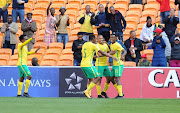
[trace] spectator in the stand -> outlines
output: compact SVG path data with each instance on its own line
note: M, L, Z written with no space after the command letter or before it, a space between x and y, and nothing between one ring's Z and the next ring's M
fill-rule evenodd
M175 0L175 5L179 5L178 7L179 7L178 9L180 9L180 1L180 0ZM180 23L180 10L178 12L179 21Z
M161 14L160 12L161 20L161 24L165 24L164 19L165 21L165 17L166 19L169 15L170 7L170 0L156 0L160 5L160 10Z
M86 5L85 10L85 12L80 15L80 19L79 22L81 25L80 32L84 33L83 34L83 40L88 41L89 41L89 35L93 34L93 26L91 26L95 24L95 19L94 18L95 14L92 12L91 11L91 7L88 5Z
M35 57L31 59L33 60L30 62L32 62L32 66L39 66L38 61L39 60Z
M116 42L117 42L127 51L126 47L125 46L122 41L119 40L118 34L112 33L114 34L110 36L116 36L117 38ZM113 66L113 60L114 59L110 58L109 59L110 66ZM111 41L109 41L108 44L109 46L111 43Z
M32 19L32 15L34 14L31 13L27 13L27 17L23 22L22 20L21 29L23 31L23 35L26 35L28 39L32 37L37 30L36 22ZM35 39L32 39L27 45L28 51L29 51L35 46L33 46L35 42Z
M56 19L54 15L55 13L55 9L54 8L50 8L51 4L52 6L52 1L51 1L47 9L47 19L46 23L45 32L44 42L47 43L48 48L49 48L49 44L55 42L55 31ZM50 9L50 14L49 12Z
M159 33L155 33L156 36L162 36L163 39L166 45L165 51L165 55L168 63L170 63L171 55L171 47L170 42L167 35L164 30L164 27L161 25L159 25L158 28L162 29L162 33L161 34Z
M171 38L175 33L176 27L177 29L177 25L179 22L179 18L175 16L175 9L171 8L169 17L165 18L164 23L165 21L165 31L168 36L169 40L171 40Z
M136 38L136 34L135 31L130 31L130 38L125 41L124 45L125 45L127 49L127 53L125 59L127 61L132 61L136 62L136 66L138 64L139 60L141 57L140 51L144 50L143 49L142 42L140 39Z
M13 0L13 6L12 4L13 11L12 9L13 22L17 22L17 17L19 16L20 22L21 24L24 19L25 12L24 9L24 4L29 2L27 1L29 0Z
M155 36L152 43L152 47L154 51L154 53L152 61L152 66L161 67L167 67L167 60L165 56L165 49L166 45L162 37L158 36ZM162 31L161 32L163 31L161 30L162 29L156 29L155 32L160 32L160 30Z
M171 43L171 48L172 46L171 53L171 57L170 66L173 67L180 67L180 37L179 39L180 35L179 32L176 32L176 35L173 36L170 41Z
M74 40L72 48L72 51L74 51L73 55L74 53L74 66L79 66L82 58L82 52L81 54L82 46L86 41L83 40L83 33L79 32L78 33L77 35L78 39L76 40Z
M118 33L118 34L119 39L123 42L123 33L125 30L126 26L126 22L122 14L117 10L114 10L116 9L112 6L109 8L110 12L109 14L108 10L108 6L109 2L107 2L106 5L105 10L106 18L108 18L110 23L110 27L112 32ZM122 23L123 21L123 25Z
M131 0L131 4L142 4L143 2L143 0Z
M14 54L14 50L16 45L18 42L17 43L17 38L16 34L18 31L18 27L17 23L12 22L12 15L8 15L7 19L7 23L4 23L1 30L1 33L4 33L2 44L3 44L3 48L11 48L12 50L12 56Z
M7 22L8 10L7 9L9 5L10 5L12 1L10 0L9 1L5 0L0 0L0 21L1 19L1 15L3 18L3 23L6 23Z
M142 31L140 35L140 39L141 39L144 46L145 49L146 47L146 43L148 46L148 43L151 43L153 39L153 37L154 25L152 25L152 20L150 16L148 16L145 24L143 27Z
M65 49L65 44L69 42L68 31L67 30L67 26L69 26L70 25L69 20L69 16L65 14L66 10L67 9L63 6L62 6L59 11L60 11L61 14L57 15L56 18L56 24L58 33L57 34L57 42L61 42L60 43L63 41L64 47Z
M108 18L107 19L104 11L104 7L101 3L99 6L99 11L97 15L95 17L95 26L97 27L98 35L102 35L105 39L106 42L108 42L110 37L110 26Z
M144 54L140 56L142 57L141 58L139 62L138 66L151 66L151 65L150 61L147 60L147 56L148 55Z

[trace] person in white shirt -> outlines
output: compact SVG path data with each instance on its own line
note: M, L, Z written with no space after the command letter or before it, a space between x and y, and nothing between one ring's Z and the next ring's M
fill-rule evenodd
M142 31L140 35L140 38L144 46L151 46L151 43L153 39L153 37L154 25L152 25L152 20L150 16L149 17L148 15L147 20L144 26L143 27Z

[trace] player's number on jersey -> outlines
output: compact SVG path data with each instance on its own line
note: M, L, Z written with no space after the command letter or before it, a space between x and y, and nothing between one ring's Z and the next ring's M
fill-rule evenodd
M84 49L84 58L86 58L86 50L88 49Z

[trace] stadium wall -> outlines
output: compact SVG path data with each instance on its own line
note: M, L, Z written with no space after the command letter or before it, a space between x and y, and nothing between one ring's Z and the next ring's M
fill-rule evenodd
M180 68L151 68L125 67L121 80L123 87L123 93L125 94L124 98L180 98L180 79L179 81L180 75ZM34 97L84 97L83 92L86 88L87 79L85 77L83 73L79 67L30 67L30 70L33 76L29 90L30 95ZM11 97L16 96L18 79L19 78L18 73L18 67L0 67L0 97ZM107 92L108 96L112 98L118 95L118 93L111 83L111 85ZM92 96L97 98L96 87L92 91ZM105 79L104 77L102 80L102 90L103 90Z

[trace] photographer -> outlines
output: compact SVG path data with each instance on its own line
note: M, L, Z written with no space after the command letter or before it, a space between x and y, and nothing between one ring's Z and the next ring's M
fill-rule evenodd
M123 33L125 30L126 26L126 22L124 18L121 13L117 10L114 10L116 9L112 6L109 8L110 12L109 14L108 10L108 6L109 2L107 2L106 5L105 10L106 18L108 18L110 22L111 31L116 33L117 35L118 33L119 41L120 39L123 43ZM122 23L123 20L123 25Z
M95 19L94 18L95 14L92 12L90 12L91 8L88 4L87 6L86 4L85 11L84 13L80 15L80 19L79 22L81 25L80 32L84 33L83 34L83 40L88 41L89 41L89 35L93 34L93 29L92 25L96 24L95 23Z

